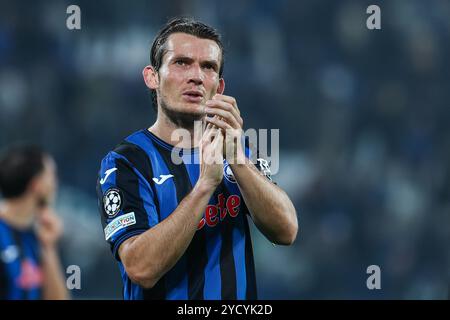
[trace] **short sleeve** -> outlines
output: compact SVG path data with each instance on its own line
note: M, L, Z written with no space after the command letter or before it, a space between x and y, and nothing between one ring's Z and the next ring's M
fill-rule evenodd
M110 245L114 257L119 261L118 251L119 247L124 241L133 236L141 234L158 223L158 217L154 199L154 194L148 182L134 166L124 157L114 152L111 152L103 159L97 182L97 187L98 203L105 239Z

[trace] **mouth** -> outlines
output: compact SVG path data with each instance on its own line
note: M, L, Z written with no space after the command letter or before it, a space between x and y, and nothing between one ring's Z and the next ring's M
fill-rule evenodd
M184 92L183 92L182 96L186 101L194 103L198 103L202 101L203 99L203 94L201 91L193 90L189 90Z

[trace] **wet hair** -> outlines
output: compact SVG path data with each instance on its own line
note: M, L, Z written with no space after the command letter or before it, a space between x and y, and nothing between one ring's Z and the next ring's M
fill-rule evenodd
M221 50L221 61L219 69L219 76L222 77L224 65L224 48L221 40L221 36L217 31L217 30L203 23L191 18L179 17L169 20L157 34L153 42L150 53L150 63L157 73L161 66L164 54L167 52L165 45L170 35L174 33L185 33L203 39L207 39L215 41ZM152 89L152 98L153 106L157 111L157 102L156 91Z
M30 145L14 145L0 152L0 194L6 199L19 197L25 193L31 180L43 171L44 167L44 160L46 155L42 149L36 146Z

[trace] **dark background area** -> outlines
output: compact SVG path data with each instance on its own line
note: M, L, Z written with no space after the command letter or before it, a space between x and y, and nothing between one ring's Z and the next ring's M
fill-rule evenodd
M296 243L290 247L274 247L254 229L253 235L259 296L268 299L390 299L444 299L448 296L450 217L450 105L450 2L445 0L347 1L287 1L5 1L0 2L0 148L19 141L39 143L54 155L59 166L60 186L57 208L64 220L66 233L60 245L64 265L78 264L82 271L82 289L72 292L74 299L121 298L121 283L118 269L105 242L97 210L95 183L101 158L126 136L138 129L149 127L155 118L148 91L141 77L142 68L149 63L149 49L156 32L171 16L188 15L212 25L223 34L226 50L225 74L226 94L236 97L247 128L280 129L280 169L273 179L290 194L299 214L300 231ZM381 30L367 30L366 7L375 3L381 7ZM81 30L67 30L66 7L76 3L81 9ZM381 267L381 290L368 290L366 268L374 264Z

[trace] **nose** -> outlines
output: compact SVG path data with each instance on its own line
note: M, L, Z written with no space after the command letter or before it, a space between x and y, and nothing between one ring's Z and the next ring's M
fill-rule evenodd
M196 63L191 65L191 68L189 68L188 81L188 83L192 82L193 83L196 85L200 85L203 84L204 78L204 76L201 67Z

